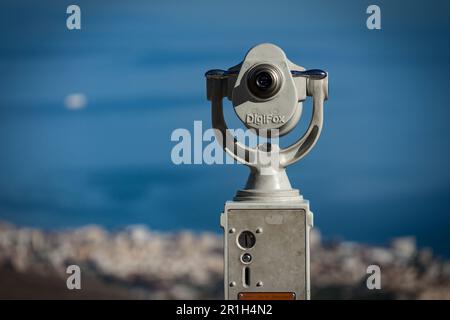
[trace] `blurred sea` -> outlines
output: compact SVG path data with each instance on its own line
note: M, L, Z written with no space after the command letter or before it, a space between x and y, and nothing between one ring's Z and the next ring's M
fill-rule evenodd
M243 166L173 165L170 158L172 146L171 133L176 128L193 129L193 120L203 120L205 129L209 126L210 107L205 97L204 72L209 69L230 67L240 62L249 47L262 42L272 42L282 47L292 61L308 68L322 68L330 74L330 97L325 108L325 124L321 139L311 154L288 170L291 181L311 203L316 225L326 237L341 237L348 240L383 243L396 236L415 235L420 246L429 246L440 255L450 256L450 137L448 96L450 63L449 59L450 3L441 0L423 6L419 1L377 1L382 11L382 30L370 31L365 27L367 1L213 1L76 1L82 12L82 30L69 32L65 25L67 1L8 1L0 2L0 219L48 229L71 227L95 223L112 229L131 224L145 224L159 230L190 229L219 231L219 215L224 205L246 181L248 172ZM78 109L69 108L63 104L67 95L80 92L88 101ZM306 126L311 108L306 105L302 126L285 143L292 142ZM229 123L237 127L231 108L227 108Z

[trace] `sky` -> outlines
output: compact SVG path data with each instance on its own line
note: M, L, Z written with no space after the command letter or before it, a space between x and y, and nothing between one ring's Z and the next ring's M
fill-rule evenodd
M449 56L450 3L443 1L376 1L381 10L381 30L368 30L366 25L368 1L168 1L7 1L0 2L0 219L21 225L57 229L95 224L114 230L130 224L143 224L157 230L191 230L219 232L219 215L224 205L245 183L249 169L239 165L175 165L171 160L171 133L178 128L193 130L194 121L203 121L204 130L210 126L210 105L206 99L204 73L211 68L225 69L239 63L251 46L268 41L281 47L291 61L308 69L319 68L329 72L329 99L325 106L324 129L316 146L308 156L287 170L291 183L310 201L317 228L327 237L382 244L397 236L414 235L420 245L431 247L439 254L450 257L450 171L448 90ZM81 7L81 30L68 30L66 9L71 3ZM311 106L306 102L300 126L280 143L287 146L301 134L309 120ZM241 126L228 102L224 110L230 127Z

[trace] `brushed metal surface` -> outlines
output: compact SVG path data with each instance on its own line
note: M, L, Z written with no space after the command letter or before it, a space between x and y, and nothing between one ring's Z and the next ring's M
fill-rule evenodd
M228 282L228 299L237 299L240 292L294 292L297 299L306 299L306 262L307 239L306 235L307 229L306 212L302 209L232 209L227 211L227 219L225 235L227 261L226 270ZM242 231L250 231L256 236L256 242L252 248L245 249L238 244L238 237ZM250 263L244 264L241 258L244 253L251 253L252 259ZM249 286L246 285L244 268L250 268L250 275ZM235 229L231 234L229 229ZM234 286L229 286L231 282Z

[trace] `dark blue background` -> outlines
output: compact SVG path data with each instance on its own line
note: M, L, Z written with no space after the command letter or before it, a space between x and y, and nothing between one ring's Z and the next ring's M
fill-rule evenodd
M366 27L368 1L108 1L1 1L0 3L0 218L24 225L57 228L96 223L114 229L127 224L142 223L159 230L190 229L219 231L218 220L224 201L230 199L247 178L247 168L240 166L173 165L170 159L172 130L180 127L192 129L194 120L203 120L205 128L210 125L210 107L205 98L204 71L213 68L227 68L239 62L250 47L261 42L272 42L283 48L291 61L309 68L322 68L330 73L330 97L325 110L325 125L321 139L311 154L288 171L291 181L311 203L317 227L328 237L337 236L352 240L380 243L398 235L415 235L420 245L431 246L440 254L450 255L449 89L449 57L450 5L448 1L377 1L382 13L382 30L369 31ZM69 31L66 27L66 7L78 3L82 12L82 31ZM75 92L86 94L88 105L79 111L64 108L64 97ZM229 107L226 113L232 124L238 125ZM310 109L306 108L303 123L304 129Z

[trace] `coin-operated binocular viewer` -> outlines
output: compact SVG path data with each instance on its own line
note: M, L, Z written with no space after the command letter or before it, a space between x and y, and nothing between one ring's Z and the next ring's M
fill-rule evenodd
M226 202L221 218L221 225L224 230L224 278L226 299L309 299L310 293L309 237L310 229L313 225L313 215L309 208L309 202L303 199L298 190L292 188L285 171L286 167L300 160L313 148L321 132L323 121L323 104L328 94L328 82L327 73L321 70L306 70L288 60L284 52L277 46L270 44L262 44L253 48L247 53L243 62L226 70L211 70L206 73L207 83L207 98L212 102L212 124L216 131L216 138L228 155L249 167L251 172L244 190L238 191L233 201ZM268 142L253 148L239 142L228 129L224 118L222 101L225 96L230 100L239 119L257 135L265 137ZM281 148L272 141L290 132L300 120L302 109L302 103L307 97L311 95L313 108L311 121L307 130L295 143L286 148Z

